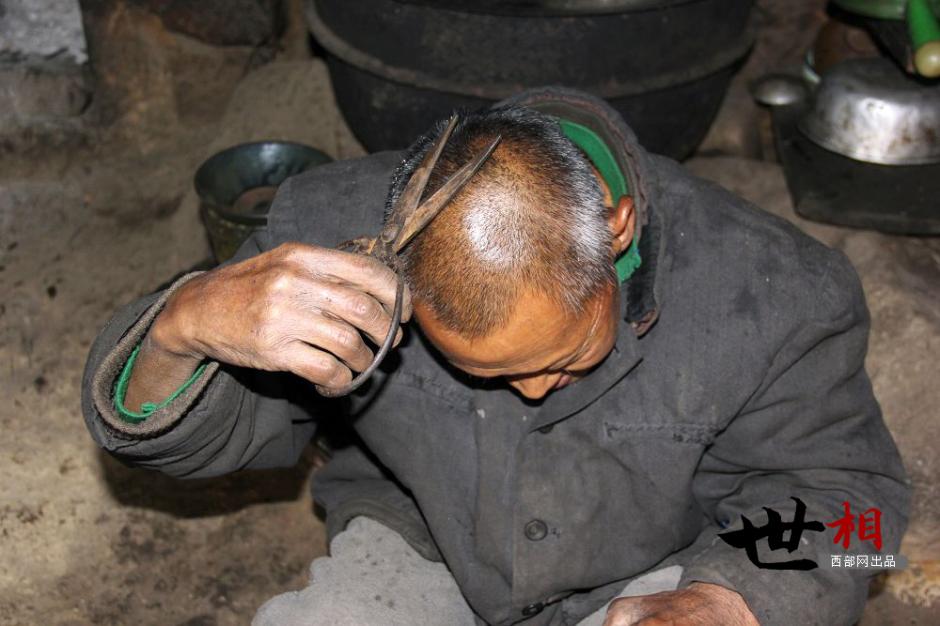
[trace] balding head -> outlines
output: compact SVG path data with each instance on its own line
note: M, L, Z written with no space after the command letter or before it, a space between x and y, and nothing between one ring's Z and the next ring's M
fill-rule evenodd
M555 119L527 109L503 107L463 116L452 134L431 177L426 197L499 134L503 139L483 167L425 230L402 252L404 274L414 298L428 308L446 328L467 338L481 337L503 326L524 294L542 294L572 314L580 314L585 304L616 279L612 264L611 235L601 188L586 157L565 137ZM440 124L414 145L393 180L389 196L389 207L397 199L412 173L444 125Z

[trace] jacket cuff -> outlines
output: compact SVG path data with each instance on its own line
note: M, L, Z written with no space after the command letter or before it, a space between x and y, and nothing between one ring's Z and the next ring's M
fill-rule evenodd
M144 421L157 410L169 404L188 389L202 375L206 368L206 363L201 363L190 377L176 390L160 402L143 402L137 412L128 409L125 405L127 387L132 376L135 363L139 353L141 344L138 344L134 349L119 376L116 385L114 393L114 403L119 414L124 421L132 423L138 423Z
M102 419L113 432L127 439L137 439L154 437L172 428L187 412L210 382L219 367L219 362L209 362L200 376L168 403L156 409L143 421L132 423L124 420L115 406L114 395L116 381L131 355L146 335L151 325L168 300L178 288L203 272L192 272L181 277L162 293L158 300L146 310L101 362L92 379L92 396L95 407Z
M762 626L806 624L854 623L861 615L852 615L853 608L864 606L864 598L852 597L860 592L863 596L868 585L854 579L856 574L838 570L833 574L824 569L829 563L819 562L820 568L809 571L762 569L751 562L743 551L727 545L716 535L723 530L711 526L704 531L714 538L702 551L685 562L678 588L683 588L695 582L716 584L737 592L742 596L748 607ZM838 599L840 616L829 615L820 604L820 599L824 594ZM838 580L832 576L843 576L846 580Z

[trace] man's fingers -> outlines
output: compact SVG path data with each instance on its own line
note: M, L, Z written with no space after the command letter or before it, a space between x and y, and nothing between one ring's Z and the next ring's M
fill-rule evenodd
M372 361L373 354L356 328L345 322L319 316L310 316L297 320L290 325L291 334L294 338L326 351L340 359L343 363L356 372L360 372L367 368Z
M285 253L289 261L302 267L310 277L349 286L369 294L377 300L389 311L394 307L398 278L394 271L373 257L331 249L317 248L297 245L290 248ZM410 294L406 290L403 311L403 319L409 319L411 314Z
M602 626L633 626L634 621L626 615L619 613L610 613L609 611Z
M616 598L610 603L604 624L603 626L632 626L637 623L645 617L647 613L641 598L630 597Z
M330 277L344 281L347 285L370 294L380 302L387 312L392 313L395 303L399 278L396 273L375 258L357 254L341 253L345 255L341 260L345 262L340 273L331 275ZM412 307L410 290L405 284L403 291L402 320L407 321L412 317Z
M377 346L386 338L391 321L391 315L374 297L358 289L349 286L323 282L311 282L307 287L297 291L295 297L300 307L313 315L324 314L345 322L364 332Z
M317 385L333 388L341 387L352 380L352 371L340 362L335 356L299 341L295 341L283 350L281 369L291 372Z

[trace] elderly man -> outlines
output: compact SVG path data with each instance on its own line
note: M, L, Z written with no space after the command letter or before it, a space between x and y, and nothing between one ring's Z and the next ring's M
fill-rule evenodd
M233 262L211 272L183 277L168 289L119 310L92 348L85 380L84 414L98 444L129 463L186 478L294 463L320 421L348 421L358 436L314 476L314 495L326 510L332 555L313 562L309 587L274 598L259 611L255 624L755 624L853 624L863 608L871 571L831 568L830 553L871 553L871 543L835 544L826 523L852 512L879 510L879 552L896 551L906 520L908 493L904 472L863 368L869 321L859 280L845 258L669 160L645 153L621 118L600 100L568 90L541 89L461 119L431 178L432 190L498 134L503 139L480 171L401 255L416 325L370 383L345 399L318 396L313 386L339 387L370 363L372 349L387 333L397 280L390 270L369 258L333 249L339 242L380 229L383 207L395 200L440 127L405 154L384 153L322 167L282 184L265 230L252 237Z

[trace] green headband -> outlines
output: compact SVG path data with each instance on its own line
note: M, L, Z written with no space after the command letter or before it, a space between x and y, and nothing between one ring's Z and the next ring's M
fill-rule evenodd
M613 154L601 138L593 131L587 127L568 120L559 119L559 123L564 134L586 154L609 188L615 207L621 197L629 195L629 185ZM621 283L628 279L641 265L641 260L638 248L638 241L636 236L626 251L615 261L615 267Z

